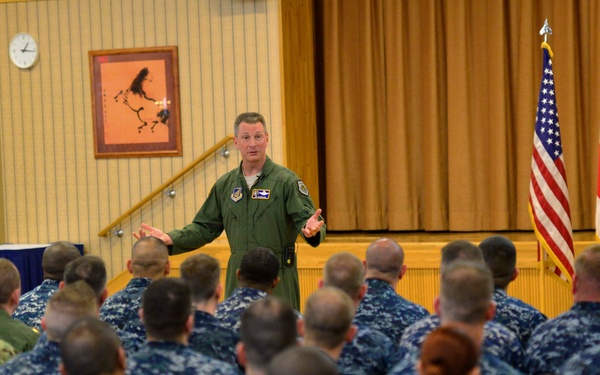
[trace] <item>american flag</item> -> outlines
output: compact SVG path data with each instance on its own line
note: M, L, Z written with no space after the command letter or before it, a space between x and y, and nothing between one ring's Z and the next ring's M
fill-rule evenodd
M544 57L542 82L539 95L533 141L532 167L530 181L529 211L538 242L538 247L544 251L544 260L547 255L555 265L550 269L569 282L572 281L574 258L572 229L569 198L561 138L561 131L556 103L551 47L546 43L542 43Z

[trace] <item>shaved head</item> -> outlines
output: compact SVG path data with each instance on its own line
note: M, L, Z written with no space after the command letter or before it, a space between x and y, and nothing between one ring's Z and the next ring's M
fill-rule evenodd
M370 244L366 252L366 256L367 272L384 274L396 278L400 275L404 261L404 251L397 242L389 238L381 238Z
M145 277L155 279L165 275L166 271L165 270L166 266L169 261L168 254L168 248L160 239L150 236L142 238L135 243L132 249L131 264L131 271L134 277Z

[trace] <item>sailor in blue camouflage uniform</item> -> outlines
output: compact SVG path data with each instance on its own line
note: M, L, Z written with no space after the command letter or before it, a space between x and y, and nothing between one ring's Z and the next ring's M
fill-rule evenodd
M242 259L240 267L236 274L238 279L238 283L239 287L235 289L231 295L217 306L215 316L224 327L232 329L239 334L240 326L240 318L243 312L254 302L270 295L279 281L279 261L276 255L269 249L261 247L257 247L246 253ZM301 319L301 315L295 310L296 317Z
M600 346L595 346L572 356L561 368L558 373L565 375L585 375L600 374Z
M184 280L173 278L162 278L151 283L144 293L142 301L142 314L147 333L147 341L138 352L128 358L128 373L132 375L165 374L235 374L239 373L235 367L224 362L213 359L199 353L187 346L188 339L193 326L193 315L191 289Z
M486 375L515 375L522 374L521 372L500 359L496 356L486 351L484 351L479 359L478 365L479 367L479 374ZM405 355L392 370L387 375L418 375L419 373L416 368L416 364L419 359L419 352L412 352L410 353L405 353Z
M573 294L574 304L571 309L555 318L551 319L537 327L529 341L526 350L526 365L529 373L533 374L558 372L561 366L572 356L592 347L600 345L600 245L594 245L585 249L577 258L575 262L575 274L573 278Z
M254 302L241 316L240 341L237 346L238 360L240 364L244 369L246 374L258 375L267 373L267 367L274 357L288 348L297 346L297 319L292 309L286 301L277 297L269 297Z
M133 277L128 283L126 287L106 299L100 309L100 319L110 324L119 333L127 323L139 320L138 312L141 304L141 298L148 285L154 280L167 276L170 272L170 264L168 254L168 248L160 239L150 236L142 238L135 243L132 248L131 258L127 262L126 267L128 271Z
M525 361L524 349L520 341L514 333L499 323L493 321L489 321L485 324L484 331L484 335L483 352L495 356L515 368L520 370L524 369L524 359ZM405 331L400 342L400 348L402 352L415 353L419 354L421 346L427 335L441 325L441 321L439 315L431 315L408 327Z
M400 360L400 353L396 344L391 341L387 336L380 332L365 326L358 325L356 334L351 342L345 344L337 362L340 374L364 374L368 375L385 374ZM365 271L363 264L356 256L347 252L341 252L332 256L326 263L324 268L323 279L319 286L335 287L340 289L350 296L356 309L364 297L367 287L364 281Z
M482 263L456 261L447 266L442 273L440 295L433 304L437 314L439 325L443 327L455 327L462 330L473 339L478 346L483 346L485 325L493 316L495 307L492 300L493 290L493 280L490 270ZM501 375L518 374L521 373L490 352L484 350L479 359L481 374L497 374ZM394 375L403 374L416 374L416 364L420 356L420 349L411 351L398 363L390 373ZM436 329L432 329L426 336ZM405 335L410 334L407 329ZM422 344L427 337L423 337Z
M97 317L97 306L95 294L85 282L79 281L60 290L49 300L43 320L42 325L47 335L47 340L40 342L30 351L19 355L15 357L0 368L0 375L59 375L60 351L60 339L72 323L83 317Z
M63 279L64 268L69 262L81 256L80 252L73 244L63 241L59 241L52 244L45 249L42 258L42 267L44 279L41 284L20 297L19 305L11 317L22 322L31 327L41 330L41 319L44 314L47 303L51 296L58 291L60 283Z
M220 283L220 265L218 260L206 254L196 254L186 259L181 265L180 270L181 278L188 283L192 291L192 302L196 309L194 319L194 327L189 339L189 347L207 356L237 365L237 359L235 349L239 337L232 329L224 327L219 323L214 314L223 289Z
M407 300L396 293L398 283L405 273L407 268L404 264L404 251L394 239L382 238L371 243L367 249L365 258L367 291L356 312L355 323L360 326L366 326L387 335L393 343L399 343L405 328L430 314L424 307Z
M380 332L366 327L357 326L357 331L355 336L351 342L345 344L342 350L340 357L337 362L340 374L353 374L357 375L362 374L366 375L385 374L401 359L401 355L398 346L390 340L387 336Z
M496 304L496 313L493 320L503 325L515 333L525 348L533 331L538 325L546 321L547 317L534 307L516 298L512 297L507 294L508 285L517 278L519 272L516 266L516 248L511 240L503 236L495 235L486 239L479 244L484 256L485 261L494 276L494 300Z
M523 369L524 355L524 349L519 339L512 331L498 323L490 321L485 324L484 335L483 352L488 352L493 355L504 361L513 367L519 369ZM483 255L482 250L477 246L468 241L462 240L448 242L441 250L441 265L440 270L442 275L447 268L451 267L454 262L460 261L472 262L485 265L485 261ZM440 326L441 322L439 316L435 315L431 315L408 327L405 331L400 342L400 349L404 352L415 352L419 353L422 344L428 334Z

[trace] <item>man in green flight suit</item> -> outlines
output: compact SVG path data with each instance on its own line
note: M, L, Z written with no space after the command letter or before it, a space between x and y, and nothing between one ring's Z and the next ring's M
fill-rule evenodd
M149 235L159 238L168 245L172 254L177 254L197 249L214 240L225 230L231 250L231 255L228 263L226 279L226 297L237 287L236 272L245 253L258 246L271 248L280 260L280 281L273 293L289 302L292 308L299 309L300 301L297 266L295 256L295 242L299 232L308 244L314 247L318 246L325 238L326 228L320 209L316 209L305 185L294 172L273 162L266 154L268 143L268 134L264 117L258 113L241 113L236 119L234 125L235 146L239 150L242 160L240 167L229 172L217 180L208 197L192 222L179 230L174 230L166 233L143 222L139 231L132 234L137 238Z

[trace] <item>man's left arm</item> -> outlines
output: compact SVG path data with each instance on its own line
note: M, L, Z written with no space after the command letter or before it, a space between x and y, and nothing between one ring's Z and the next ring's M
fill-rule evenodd
M321 215L321 209L316 209L312 200L309 195L308 190L301 180L297 180L292 185L290 191L287 195L286 207L288 212L291 216L296 226L298 231L309 245L316 247L325 239L326 233L326 227L324 219Z

